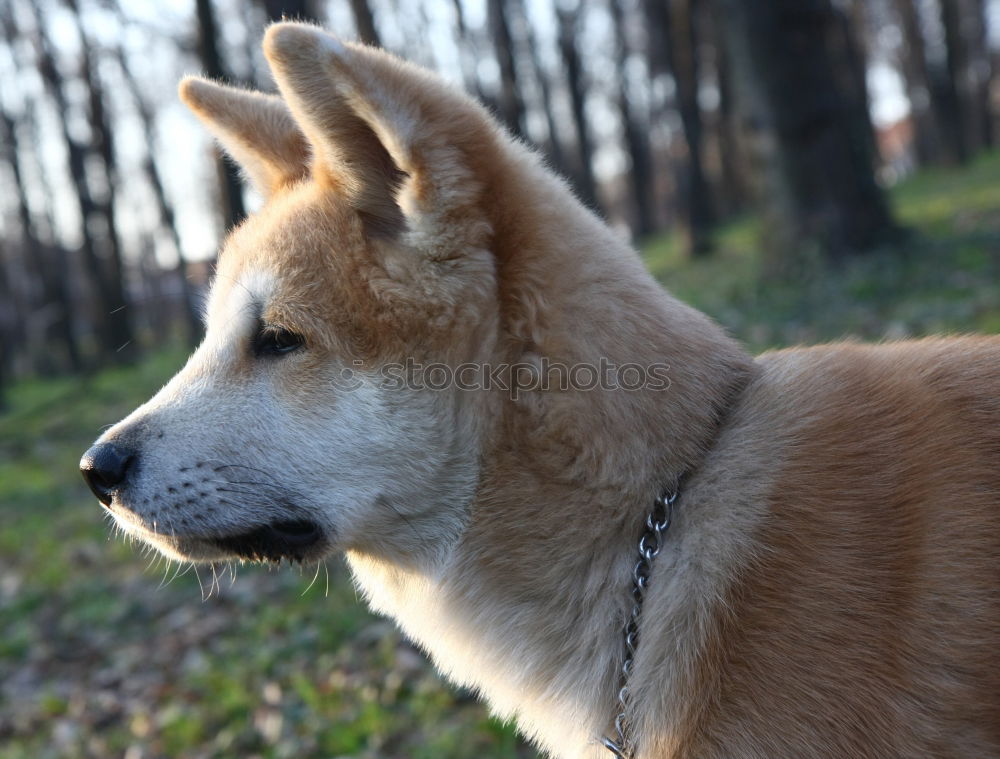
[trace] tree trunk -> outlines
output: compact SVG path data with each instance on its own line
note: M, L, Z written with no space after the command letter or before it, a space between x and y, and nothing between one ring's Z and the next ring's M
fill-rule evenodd
M940 0L942 22L945 32L949 86L958 104L957 115L961 132L962 150L959 155L967 158L991 144L991 128L984 128L988 120L984 112L988 110L990 61L987 28L986 8L982 0Z
M142 125L147 153L143 162L143 169L156 201L162 227L169 235L176 252L177 262L174 271L182 297L185 333L191 345L197 344L203 332L196 295L187 274L187 264L182 245L174 208L167 196L160 173L155 161L157 139L154 115L124 58L122 50L118 47L116 54L121 76L132 98Z
M505 0L487 0L488 24L493 43L494 53L500 69L501 81L501 89L498 101L499 116L515 136L525 140L524 120L525 110L517 79L517 74L513 52L513 45Z
M475 94L477 98L485 102L485 98L480 85L476 67L476 63L478 59L475 42L472 38L466 23L462 0L453 0L452 4L455 20L455 30L457 38L456 44L459 50L460 65L462 69L463 80L467 91Z
M4 152L14 180L14 191L17 199L21 238L21 254L26 266L38 283L42 298L41 311L46 324L41 331L46 349L40 357L42 363L36 367L42 374L52 374L63 368L77 373L83 369L83 362L76 334L72 322L73 304L65 277L65 263L50 255L51 251L39 241L31 215L19 160L19 139L15 124L6 112L0 111L0 146L6 146ZM5 352L13 353L14 346L5 343ZM54 362L51 358L52 354L61 357Z
M871 120L871 100L867 81L868 53L866 0L852 0L846 11L837 11L841 33L834 43L842 52L834 58L842 61L841 74L842 86L852 99L860 104L867 116L863 121L869 152L872 158L874 169L878 164L878 145L874 127Z
M952 152L951 158L958 163L963 163L968 160L970 153L963 103L963 99L960 95L962 78L965 67L964 54L964 43L961 32L961 15L957 0L940 0L940 17L945 36L946 50L945 68L936 71L936 81L932 81L932 86L936 86L940 106L938 111L944 134Z
M218 48L218 32L213 0L196 0L196 9L198 25L198 46L199 56L206 75L217 80L228 80L229 77ZM236 165L226 160L221 151L216 147L216 156L220 187L220 196L223 221L225 230L230 229L241 222L246 216L241 179Z
M650 235L656 228L653 211L651 154L646 129L638 123L629 94L625 66L629 52L620 0L609 0L608 7L611 13L615 44L616 81L620 84L615 95L622 125L625 148L630 160L629 182L633 215L632 230L635 237L640 238Z
M269 21L293 20L317 21L313 0L261 0Z
M144 306L142 313L146 326L153 338L155 344L161 345L167 343L171 337L174 312L172 299L169 299L165 291L162 275L163 271L156 260L155 252L156 244L152 234L146 232L140 241L140 253L136 267L139 272Z
M992 149L996 144L994 103L993 98L993 93L997 72L996 61L990 39L990 16L988 12L987 0L973 0L976 7L976 17L978 24L978 44L982 69L979 92L979 101L982 106L982 132L985 149Z
M719 35L719 24L711 4L708 4L706 17L710 22L711 38L714 54L715 74L719 97L716 130L716 138L718 147L720 186L717 196L722 204L724 214L729 217L745 210L750 198L752 184L748 177L745 142L734 101L732 78L726 47Z
M74 14L81 46L80 77L88 91L88 115L92 143L91 147L99 157L104 173L106 189L103 200L94 206L105 226L105 273L110 300L103 300L100 306L109 310L113 332L110 347L114 349L113 359L117 362L134 358L138 347L135 341L131 322L122 247L117 221L116 194L120 179L118 172L112 132L105 112L105 95L88 38L81 19L77 0L63 0Z
M993 124L990 95L993 78L993 65L989 37L989 18L987 0L964 0L965 4L963 17L966 49L968 82L966 95L968 103L968 121L970 138L977 149L987 149L993 146Z
M100 256L94 234L96 223L101 221L102 209L92 196L87 179L86 166L89 150L72 137L65 116L70 112L64 90L64 82L55 62L41 19L36 12L35 23L38 36L33 40L37 56L37 67L46 89L55 102L58 113L64 116L60 123L63 138L68 154L71 180L77 197L80 218L81 248L86 274L91 281L97 300L97 307L94 311L99 350L104 361L119 362L128 354L117 350L131 343L132 337L125 310L124 289L120 278L116 281L114 265L108 270L104 259ZM110 240L115 231L105 216L105 231ZM95 134L94 139L99 140L101 135Z
M0 414L7 410L6 390L8 383L8 378L12 375L13 355L18 348L15 324L18 316L16 312L14 294L10 285L7 268L7 255L3 238L0 238L0 345L4 346L0 354Z
M364 43L376 46L381 46L381 41L376 27L373 13L367 0L350 0L350 4L356 27L359 39Z
M697 98L700 78L698 55L698 37L696 25L697 0L646 0L645 7L650 38L650 63L654 73L668 73L674 79L677 108L680 115L686 151L681 168L678 199L682 214L682 223L688 255L699 256L711 251L711 228L714 222L710 190L704 170L703 153L703 127L701 109Z
M893 0L904 42L901 64L915 131L915 150L918 163L924 165L941 160L945 152L942 146L942 130L938 120L939 107L936 103L926 56L924 35L919 17L913 0Z
M871 122L863 104L837 74L844 70L843 25L830 0L774 0L765 4L752 0L717 0L740 93L740 103L765 128L769 189L766 194L772 206L774 242L779 264L789 263L803 252L814 248L832 260L870 249L896 233L885 199L875 180L868 136Z
M516 21L521 26L526 46L529 52L528 62L538 86L542 109L546 120L548 139L545 150L553 167L559 172L565 174L565 162L553 109L550 82L538 55L537 46L532 27L523 0L510 0Z
M558 7L559 29L559 47L566 74L576 135L577 161L575 185L583 202L595 210L599 210L593 167L593 142L586 114L586 86L583 69L577 46L578 28L578 10L569 11Z

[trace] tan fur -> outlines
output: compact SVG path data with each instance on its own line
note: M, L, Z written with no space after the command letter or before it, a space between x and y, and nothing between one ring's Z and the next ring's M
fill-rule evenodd
M180 84L179 93L182 100L209 125L216 137L227 144L227 149L244 170L255 188L264 194L269 195L303 177L308 163L309 146L283 100L279 97L227 87L202 79L187 77Z
M652 739L649 755L712 757L986 757L1000 752L1000 677L998 671L1000 548L1000 341L993 338L964 338L866 346L850 344L782 351L760 357L761 372L734 409L727 429L686 490L678 532L680 560L696 561L703 548L695 539L689 556L684 545L706 517L721 509L756 514L753 540L710 616L686 699L663 690L664 666L651 658L679 644L668 630L656 630L641 652L643 723ZM672 614L669 584L646 609L651 616ZM674 561L657 566L658 578L674 570Z
M290 514L307 514L328 529L329 550L345 550L359 585L374 608L393 616L451 678L471 687L555 757L605 756L596 743L612 722L635 546L654 496L683 476L680 506L650 583L632 686L639 757L1000 757L1000 509L1000 340L982 337L865 347L849 344L775 352L752 360L710 320L661 291L633 252L477 105L430 74L370 48L336 42L308 25L280 24L270 28L264 46L282 97L265 99L193 79L182 85L184 97L269 197L263 210L231 235L220 260L205 343L165 391L101 438L141 446L147 464L110 507L123 524L172 555L213 558L211 537ZM543 361L669 364L668 390L468 392L351 395L331 391L330 377L345 366L368 372L407 358L450 365L511 363L536 372ZM180 504L168 523L154 505L174 478L209 459L203 451L284 481L287 505L210 501L205 508ZM256 306L263 320L302 334L307 350L265 364L246 350ZM372 471L351 488L339 458ZM254 420L262 407L272 416L266 429Z

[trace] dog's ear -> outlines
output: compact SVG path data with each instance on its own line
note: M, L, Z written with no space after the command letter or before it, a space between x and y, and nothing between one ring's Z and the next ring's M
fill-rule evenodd
M401 231L405 221L394 197L404 174L372 129L350 107L334 67L338 54L344 51L342 44L312 25L293 23L280 23L269 28L264 40L264 51L280 91L314 149L313 175L318 182L328 184L355 207L371 230L391 234Z
M182 100L208 128L224 149L244 171L253 187L267 197L282 187L307 176L310 160L309 145L281 97L231 87L198 77L186 77L180 82L179 93Z
M368 218L391 230L423 212L438 218L457 206L477 203L480 184L473 179L467 156L494 142L495 132L485 112L465 95L445 84L440 78L380 50L356 43L343 43L312 25L284 21L269 27L264 40L264 50L282 95L314 148L314 174L348 198ZM434 221L426 218L416 225L425 228Z

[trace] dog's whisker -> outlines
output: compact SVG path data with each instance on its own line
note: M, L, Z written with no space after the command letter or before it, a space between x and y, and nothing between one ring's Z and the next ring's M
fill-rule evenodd
M199 588L203 603L205 600L205 592L203 583L200 574L199 569L197 565L193 564L194 569Z
M176 561L172 562L174 569L174 571L169 581L168 580L168 585L171 584L178 579L178 577L182 576L182 570L184 566L183 562Z
M219 472L225 469L233 469L231 468L245 469L262 475L269 480L273 479L270 473L260 468L238 463L226 463L212 467L214 472ZM210 459L206 464L210 463Z
M206 484L215 485L226 485L243 484L278 487L272 482L260 481L262 482L233 480L217 478L213 478L202 481Z
M320 572L321 563L317 561L316 570L312 579L310 583L300 595L300 597L304 597L315 584L319 576Z
M222 481L232 485L242 485L270 488L286 490L273 482L269 482L246 480L227 480L229 481Z
M217 566L214 561L210 566L212 574L212 582L210 586L209 594L211 597L214 588L217 598L221 593L221 588L219 581L217 570Z
M168 584L168 577L170 569L171 568L169 563L165 563L163 569L163 575L158 586L157 585L157 590L161 589Z

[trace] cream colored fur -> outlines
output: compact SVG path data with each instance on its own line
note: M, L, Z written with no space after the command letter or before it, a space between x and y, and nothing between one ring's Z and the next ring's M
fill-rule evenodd
M451 679L471 687L554 757L596 757L613 718L636 542L655 495L684 477L676 520L653 570L631 688L640 758L1000 757L1000 341L986 338L789 350L751 359L711 321L660 290L635 254L480 107L433 76L372 48L336 42L314 27L287 23L271 27L264 44L281 96L265 97L197 79L184 81L181 93L268 200L225 244L209 306L207 338L183 371L158 395L101 438L140 450L137 469L109 507L121 524L174 558L226 559L215 539L277 520L308 518L323 527L325 541L305 558L343 550L372 608L392 616ZM543 358L564 363L667 364L668 390L525 391L393 390L378 385L379 372L392 362L540 366ZM259 319L303 336L302 350L263 360L249 350ZM365 382L352 392L336 384L348 369Z

